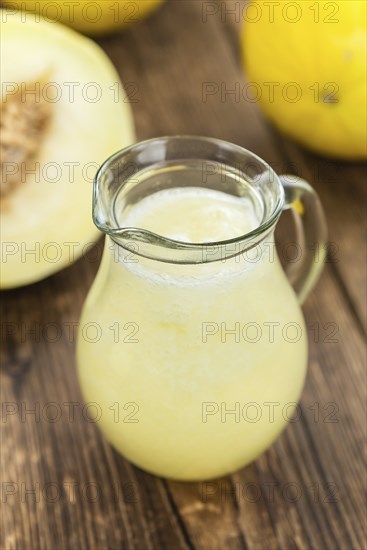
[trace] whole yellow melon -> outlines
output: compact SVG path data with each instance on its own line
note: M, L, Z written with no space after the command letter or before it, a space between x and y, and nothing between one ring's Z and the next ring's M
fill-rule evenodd
M256 99L267 116L279 129L315 152L342 159L361 160L366 158L366 6L365 0L319 1L302 0L301 2L275 2L253 1L243 11L242 49L246 73L250 81L252 97Z

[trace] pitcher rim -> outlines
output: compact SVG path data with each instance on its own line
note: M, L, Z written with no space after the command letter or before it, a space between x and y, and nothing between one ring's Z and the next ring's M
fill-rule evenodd
M100 166L95 176L93 184L93 219L94 223L100 231L107 235L120 246L138 255L152 259L172 263L206 263L206 261L178 261L161 258L156 255L145 254L127 246L125 242L121 242L122 235L130 241L134 239L138 242L150 243L174 251L194 251L208 250L220 247L225 249L236 244L249 244L242 249L247 250L261 241L276 223L281 215L285 202L285 193L279 176L269 164L259 156L246 148L228 141L218 138L196 135L183 134L183 135L170 135L155 137L140 141L123 148L108 157ZM103 176L113 163L119 160L123 162L124 157L135 149L161 142L177 141L185 142L195 140L201 143L210 143L222 147L228 147L242 155L246 155L258 161L275 181L277 194L274 206L269 215L254 229L246 233L230 239L201 243L180 241L163 236L145 229L133 227L109 227L106 223L102 223L99 218L99 185ZM217 261L209 256L208 261ZM120 185L124 186L127 180ZM250 245L255 238L255 243Z

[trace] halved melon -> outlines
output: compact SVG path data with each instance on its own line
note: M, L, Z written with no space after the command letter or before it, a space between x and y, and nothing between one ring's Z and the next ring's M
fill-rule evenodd
M94 42L59 24L37 19L29 13L24 23L20 13L10 14L1 9L1 133L0 137L1 153L0 217L1 221L1 265L0 288L11 288L35 282L67 266L82 255L98 237L98 232L92 221L92 181L98 167L110 154L136 141L132 114L117 73L107 56Z

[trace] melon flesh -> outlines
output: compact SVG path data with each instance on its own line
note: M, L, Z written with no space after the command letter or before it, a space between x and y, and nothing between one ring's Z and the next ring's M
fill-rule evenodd
M117 73L104 52L92 41L61 25L36 19L29 13L24 24L20 14L2 14L1 35L1 112L2 116L1 141L1 267L0 288L12 288L38 281L67 266L83 254L99 235L92 221L92 200L93 178L99 165L113 153L135 141L133 118Z

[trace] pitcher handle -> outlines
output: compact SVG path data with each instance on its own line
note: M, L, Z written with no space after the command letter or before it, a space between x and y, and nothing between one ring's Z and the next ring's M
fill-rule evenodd
M326 254L327 232L327 228L325 216L321 203L317 194L313 188L305 181L295 176L283 175L280 179L284 188L285 194L285 204L284 209L292 209L295 223L298 246L300 250L299 260L289 264L287 274L293 286L301 304L304 302L307 296L316 283L321 273Z

